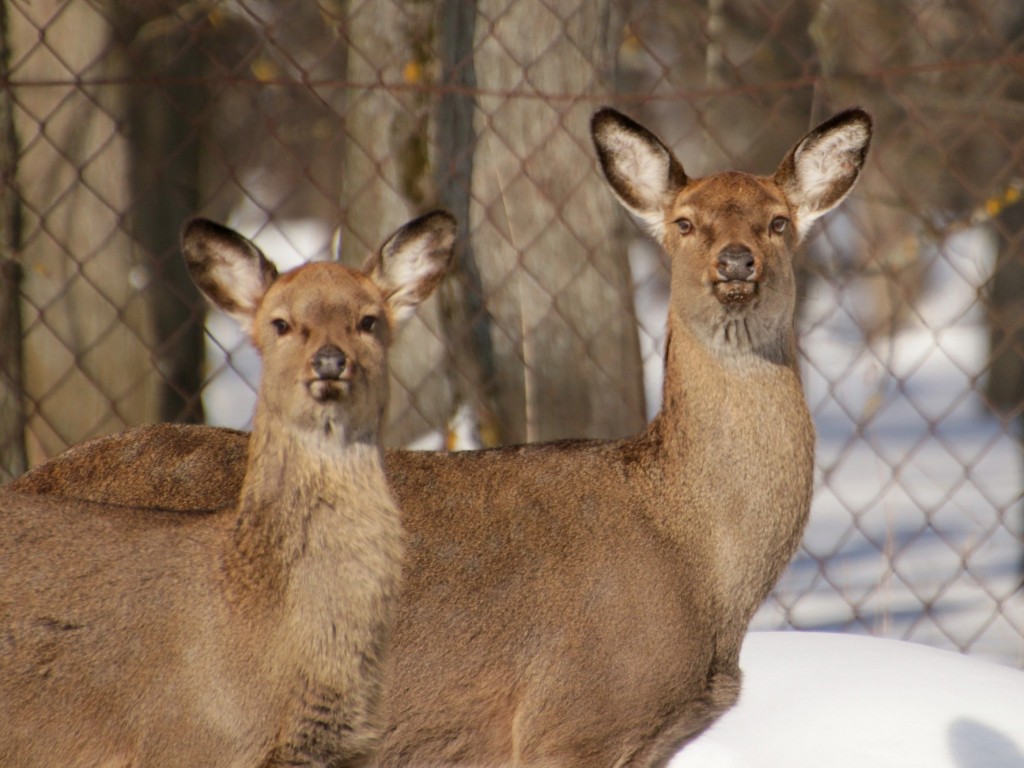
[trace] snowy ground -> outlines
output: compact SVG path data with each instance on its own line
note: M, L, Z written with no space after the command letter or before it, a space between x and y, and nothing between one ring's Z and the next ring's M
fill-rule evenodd
M933 284L919 310L919 321L873 349L867 348L855 322L857 293L817 282L808 296L801 337L807 393L818 429L818 469L815 502L802 549L771 599L754 619L754 629L800 628L850 632L904 639L974 655L1016 667L1024 666L1024 598L1017 589L1020 580L1022 463L1018 443L997 419L985 412L976 393L986 354L985 332L975 303L992 255L985 234L970 231L946 245L930 277ZM226 319L211 314L209 360L212 379L204 400L212 424L246 428L252 411L259 361ZM660 356L667 301L665 265L641 243L632 252L650 414L659 407L662 372ZM268 230L256 239L283 268L311 253L323 253L330 235L314 224L300 223L282 230Z
M1021 768L1024 764L1024 673L974 658L906 642L846 635L802 632L750 633L743 649L744 684L739 704L673 759L671 768L980 768Z

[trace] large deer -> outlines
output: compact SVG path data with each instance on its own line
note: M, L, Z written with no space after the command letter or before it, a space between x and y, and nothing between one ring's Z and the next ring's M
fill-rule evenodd
M192 277L207 298L240 321L262 355L263 369L248 454L229 504L191 512L159 510L161 498L149 496L147 507L115 506L2 491L0 504L0 766L31 767L355 765L379 743L381 676L405 548L399 513L389 492L377 439L388 395L387 351L395 322L428 294L447 266L456 229L450 215L438 212L410 223L391 238L360 273L336 263L313 263L281 275L254 245L227 228L199 219L188 224L182 246ZM129 465L105 468L126 487L145 482Z
M814 220L837 205L853 187L867 154L872 122L860 109L841 113L801 138L770 178L734 172L690 179L671 151L645 128L609 108L593 117L593 138L604 174L621 203L645 224L673 260L663 408L644 433L616 441L567 441L452 454L388 451L385 464L409 534L409 551L393 638L390 683L384 694L385 733L378 765L659 766L734 703L740 690L739 649L749 621L798 547L810 505L815 434L801 387L794 334L794 251ZM244 435L206 427L141 428L85 445L29 473L14 485L34 492L193 507L229 501L239 493ZM128 462L157 492L119 482L109 467ZM192 453L185 473L173 465L184 443Z

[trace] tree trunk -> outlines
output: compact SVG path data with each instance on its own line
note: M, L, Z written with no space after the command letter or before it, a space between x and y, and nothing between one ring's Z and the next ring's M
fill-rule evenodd
M986 388L986 394L991 404L1010 418L1021 418L1024 414L1024 203L1019 202L1006 208L995 221L998 235L998 257L990 285L988 300L990 363Z
M598 171L589 135L589 117L603 95L609 93L613 43L621 37L613 27L610 0L555 4L526 0L511 5L497 0L479 0L480 17L491 22L477 25L475 66L480 89L470 228L491 315L501 430L507 443L570 437L610 438L636 432L645 423L640 352L625 241L617 235L620 212ZM557 98L563 94L589 94L595 98ZM534 91L554 98L532 98Z
M454 408L469 408L480 445L488 447L501 443L495 400L496 385L490 323L479 270L467 232L472 200L471 190L476 137L473 125L476 81L473 57L474 34L477 10L475 1L445 0L440 4L438 52L441 63L441 93L437 107L437 137L435 176L440 204L452 212L460 223L460 236L453 265L439 292L440 317L445 341L447 369L452 380Z
M23 373L21 305L21 269L19 261L21 245L21 203L17 177L19 146L13 115L13 104L9 82L10 38L6 3L0 3L0 78L7 84L0 96L0 173L3 183L0 189L0 484L21 474L27 467L25 444L26 417L23 398Z
M201 391L204 358L203 303L180 256L179 235L183 223L197 212L200 204L199 179L200 163L199 124L207 99L200 79L203 71L201 55L189 41L189 31L172 16L164 19L159 6L147 16L129 3L119 10L119 36L128 70L134 77L128 87L127 114L132 202L128 217L130 232L148 270L146 293L153 317L155 338L151 359L162 380L157 404L159 421L203 422Z
M157 418L152 399L155 381L149 356L150 326L147 308L134 284L139 276L131 259L131 242L122 229L129 202L126 146L119 132L124 113L123 89L104 83L105 52L110 48L111 28L93 4L43 0L8 5L13 60L19 61L16 81L11 85L16 104L15 121L23 146L18 167L24 212L21 258L22 269L24 382L28 422L26 444L30 465L83 440ZM39 43L44 28L46 45Z

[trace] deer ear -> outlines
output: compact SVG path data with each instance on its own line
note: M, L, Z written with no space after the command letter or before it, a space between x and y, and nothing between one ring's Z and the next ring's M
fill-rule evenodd
M457 226L455 218L447 212L435 211L416 219L397 230L364 265L364 271L383 291L396 324L410 316L417 306L429 296L445 274L452 259Z
M613 109L606 107L595 113L591 122L592 139L604 174L609 184L623 206L642 221L656 238L660 239L663 232L666 205L687 182L683 168L672 152L653 134L642 126Z
M250 332L252 319L265 294L278 275L277 269L252 242L230 229L205 219L193 219L186 224L182 233L182 249L190 275L196 285L209 301L238 321L246 332Z
M839 204L852 189L864 164L872 135L872 119L861 109L851 109L836 115L810 132L790 151L775 173L774 180L783 190L794 209L797 231L802 239L816 219Z

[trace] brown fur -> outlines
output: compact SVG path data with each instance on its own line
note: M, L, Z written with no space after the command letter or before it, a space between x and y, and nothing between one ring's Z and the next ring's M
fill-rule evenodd
M234 433L239 472L229 499L214 499L188 489L190 474L202 475L203 447L188 430L170 430L157 451L128 452L124 464L98 473L64 473L61 481L93 490L116 506L4 490L0 495L0 702L0 766L196 766L361 765L379 742L381 677L405 546L398 511L389 493L376 439L387 398L386 354L393 317L421 300L448 263L455 227L447 214L436 214L400 230L401 245L373 261L365 274L331 263L310 264L281 276L249 241L215 224L197 220L186 229L183 246L194 280L207 295L245 324L264 361L252 437ZM317 370L316 355L334 347L346 356L342 370ZM168 468L167 477L131 475L133 465L153 462ZM158 510L164 492L177 496L191 511ZM370 316L378 319L372 331L359 323ZM102 444L82 446L85 457Z
M644 221L674 260L663 409L641 436L618 441L570 441L446 455L389 450L385 462L409 536L408 562L393 638L391 681L383 696L387 728L377 765L659 766L736 701L740 684L738 652L749 621L798 546L811 499L814 433L799 379L793 330L793 253L812 220L840 202L856 180L870 140L870 118L856 110L837 116L799 141L772 178L732 172L689 180L673 154L645 128L608 109L594 118L594 139L606 177L623 204ZM230 459L243 438L210 428L163 427L130 431L58 458L17 482L22 487L65 493L61 478L84 461L102 467L143 445L156 446L185 430L203 444L205 472L195 476L189 493L224 500L236 494L241 465ZM721 281L718 255L736 246L749 249L753 262L749 281ZM136 470L160 482L166 468L150 458Z

